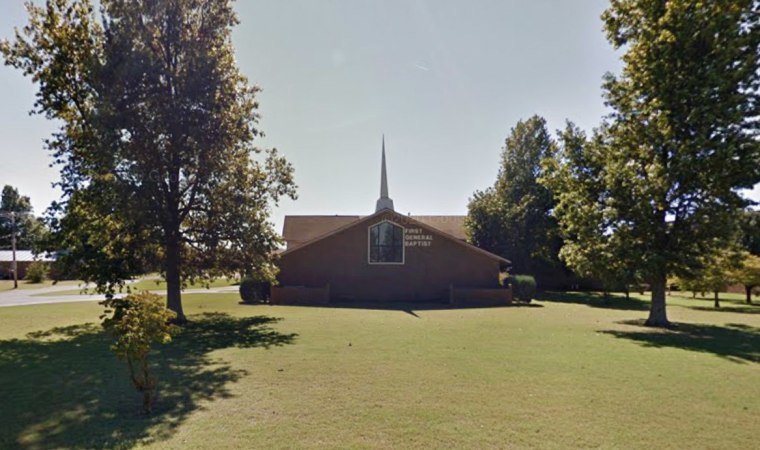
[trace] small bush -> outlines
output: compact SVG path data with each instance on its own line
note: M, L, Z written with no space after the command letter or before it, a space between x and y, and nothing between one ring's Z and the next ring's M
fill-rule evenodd
M271 288L271 283L264 281L260 281L254 278L248 277L241 280L239 288L240 295L243 302L249 304L264 302L269 299Z
M534 296L536 291L536 282L533 276L527 275L514 275L509 278L509 283L513 290L513 295L522 302L530 303Z
M118 358L127 361L131 381L136 389L143 397L143 409L146 414L150 413L157 394L157 382L151 371L148 361L148 356L154 343L165 344L171 341L172 335L179 331L177 327L170 324L171 320L176 317L175 313L164 306L165 302L161 296L147 292L128 295L123 298L114 298L110 296L101 303L107 308L101 317L103 327L113 335L116 341L111 348Z
M47 279L49 270L48 264L40 261L35 261L29 265L26 272L25 279L30 283L42 283Z

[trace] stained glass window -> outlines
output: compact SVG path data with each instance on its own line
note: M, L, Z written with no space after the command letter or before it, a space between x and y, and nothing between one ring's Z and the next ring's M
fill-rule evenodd
M386 221L370 227L369 240L369 263L404 263L404 254L403 229L402 227Z

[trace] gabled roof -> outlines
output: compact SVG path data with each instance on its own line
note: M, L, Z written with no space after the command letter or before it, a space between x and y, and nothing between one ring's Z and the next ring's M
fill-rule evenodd
M286 216L284 220L283 233L283 238L288 244L288 248L292 248L336 230L346 225L357 221L366 216L350 215L303 215L301 216ZM459 216L451 215L447 216L441 215L417 216L406 216L430 226L440 231L462 240L466 239L464 224L465 216Z
M407 224L411 224L448 238L452 241L466 247L471 250L481 253L489 257L507 263L511 263L507 259L467 243L463 240L455 236L415 218L412 216L406 216L389 209L384 209L371 215L363 217L346 224L318 237L302 243L295 247L286 249L279 256L284 256L339 233L344 230L349 228L371 220L380 215L387 213L397 216L400 222L404 222ZM445 216L425 216L428 217L447 217ZM340 217L353 217L351 216L337 216Z
M283 238L288 244L288 249L329 233L346 225L360 220L360 216L343 216L311 215L309 216L286 216L284 220L283 231Z
M438 230L462 240L466 240L465 225L464 227L465 216L451 215L434 215L416 216L412 215L411 218L419 222L421 222Z
M34 253L30 250L16 250L16 261L19 262L46 261L54 261L55 258L43 253L38 255L35 257ZM0 250L0 262L11 262L13 259L12 250Z

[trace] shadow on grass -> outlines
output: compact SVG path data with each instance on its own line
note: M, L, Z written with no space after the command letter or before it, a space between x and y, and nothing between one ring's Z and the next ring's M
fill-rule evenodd
M760 363L760 329L743 324L728 324L722 326L703 324L679 323L675 324L669 329L643 329L644 320L619 321L620 324L642 327L637 329L628 331L616 330L607 330L602 332L619 338L632 340L640 343L646 347L670 347L699 352L710 353L738 363L745 363L749 362Z
M649 304L642 300L634 298L626 299L625 297L617 295L610 295L606 297L599 293L591 292L543 292L536 295L536 301L575 304L585 305L596 308L624 310L643 311L649 310Z
M140 397L129 382L125 363L116 359L109 349L112 339L96 324L76 325L31 333L24 339L0 341L0 390L2 394L0 448L50 449L55 448L126 448L137 444L164 440L170 436L202 402L229 397L228 385L246 375L245 371L234 369L229 362L211 358L210 353L215 350L233 347L247 348L280 346L293 343L297 335L280 333L269 326L281 320L264 316L235 318L225 314L207 314L191 317L191 321L172 342L150 357L159 383L159 394L152 416L141 415Z
M528 307L540 308L542 305L517 302L495 305L491 303L484 303L480 304L476 303L461 305L452 305L447 301L427 301L423 302L405 301L332 301L328 304L318 306L325 308L350 309L361 309L391 311L398 311L407 314L416 318L420 318L417 312L427 311L448 310L473 309L486 308L505 308Z
M680 301L679 306L699 311L712 312L719 312L743 314L760 314L760 304L747 304L744 298L739 299L735 298L720 298L720 308L715 308L714 303L714 297L694 296L680 292L675 292L668 295L668 300L677 299Z
M688 306L688 308L695 310L701 311L714 312L735 313L740 314L760 314L760 306L753 306L750 305L746 306L723 306L720 308L701 306Z

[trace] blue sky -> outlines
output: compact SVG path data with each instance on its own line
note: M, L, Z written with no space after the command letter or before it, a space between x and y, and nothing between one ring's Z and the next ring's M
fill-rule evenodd
M619 56L604 39L599 17L608 2L603 0L558 1L554 0L428 0L275 0L239 0L236 5L241 22L233 34L239 66L252 82L264 88L260 96L261 128L267 136L259 141L260 147L276 147L294 164L300 199L283 202L273 213L278 231L285 214L371 214L379 192L381 134L385 133L390 193L398 212L417 214L465 214L467 201L474 191L493 184L504 139L516 121L536 113L545 117L552 131L563 126L567 118L589 131L606 113L600 89L603 73L620 71ZM41 117L27 114L34 100L34 86L18 72L3 65L0 70L0 184L12 184L31 197L37 214L59 195L51 186L58 176L42 143L55 127ZM0 37L11 37L13 28L26 23L22 0L3 0L0 16ZM760 186L748 195L760 201Z

